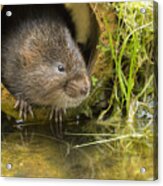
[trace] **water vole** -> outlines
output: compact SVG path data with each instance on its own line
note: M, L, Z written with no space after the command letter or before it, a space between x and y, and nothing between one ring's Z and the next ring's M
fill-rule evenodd
M80 51L72 36L72 34L69 29L68 24L60 14L58 10L47 5L43 7L34 5L36 6L28 6L28 8L24 6L7 7L12 11L12 17L6 18L5 13L7 10L4 8L2 12L2 81L11 93L16 97L17 101L15 107L19 107L20 111L20 117L26 118L27 113L30 112L33 116L31 106L35 105L46 106L51 106L53 109L50 118L52 117L54 108L58 110L77 106L88 96L90 89L90 80L86 68L84 60Z

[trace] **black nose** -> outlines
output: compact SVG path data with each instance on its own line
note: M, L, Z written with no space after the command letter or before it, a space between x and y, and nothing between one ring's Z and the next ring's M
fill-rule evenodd
M83 87L83 89L82 87L80 91L81 95L86 95L88 93L89 89L89 87Z

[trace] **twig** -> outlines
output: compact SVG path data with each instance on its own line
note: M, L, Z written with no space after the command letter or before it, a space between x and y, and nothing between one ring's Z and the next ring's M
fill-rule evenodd
M124 139L131 138L142 138L144 135L136 133L132 134L124 135L109 139L94 141L89 143L85 143L80 145L76 145L71 148L73 149L79 148L86 147L93 145L102 144L111 142Z
M116 136L116 134L102 133L77 133L65 132L64 134L68 136Z

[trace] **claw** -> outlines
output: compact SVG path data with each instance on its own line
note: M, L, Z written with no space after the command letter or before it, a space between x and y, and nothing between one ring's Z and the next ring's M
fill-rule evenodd
M60 109L56 108L53 106L52 106L49 117L49 120L52 120L54 116L55 122L55 123L59 123L57 122L62 123L63 119L63 115L66 115L66 109Z
M27 102L24 102L24 109L23 116L26 121L27 118Z
M58 123L58 109L55 109L55 123Z
M30 105L29 106L27 102L21 99L20 98L19 96L14 106L14 109L18 109L19 111L19 117L24 119L25 121L27 118L27 114L30 113L31 117L34 118L34 113L33 115L32 107Z
M20 102L19 117L22 118L24 107L24 101L22 99Z
M63 114L66 115L67 114L67 110L65 109L63 109Z
M62 111L61 109L58 113L59 121L59 123L62 123L62 119L63 115L62 116Z
M19 98L17 101L16 99L16 102L14 106L14 109L17 109L20 103L20 102Z
M60 109L56 108L53 106L50 113L49 118L50 121L54 118L56 126L56 130L57 136L58 134L61 138L63 134L62 131L63 116L65 113L66 115L66 109Z
M28 110L32 118L34 118L34 114L32 110L32 108L29 104L28 109Z
M52 120L54 113L55 108L53 107L52 107L49 118L49 120Z

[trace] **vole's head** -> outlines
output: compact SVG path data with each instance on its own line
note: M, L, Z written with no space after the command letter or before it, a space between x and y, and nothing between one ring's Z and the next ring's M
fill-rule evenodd
M85 66L79 63L83 63L83 61L75 61L71 61L74 63L67 65L65 63L59 62L54 65L54 74L55 74L51 79L53 83L51 83L51 87L48 91L47 98L53 102L55 106L65 108L78 106L89 94L90 90L90 80L86 70ZM48 92L51 88L52 91ZM71 67L72 64L72 69Z
M66 29L64 34L64 39L61 37L58 44L57 49L54 56L54 53L53 51L54 58L57 58L53 61L52 66L54 71L54 75L53 76L55 77L53 81L54 83L54 94L53 93L54 99L54 105L57 105L57 107L64 107L64 108L77 106L78 105L89 95L90 89L90 81L83 58L77 46L72 39L68 31Z
M59 108L65 108L78 106L89 94L91 85L89 76L88 75L85 63L81 53L71 37L71 36L67 29L63 29L65 30L60 30L60 34L51 34L50 39L45 37L44 38L35 40L35 42L32 42L33 48L30 43L32 50L30 50L31 55L27 52L26 57L31 59L27 59L33 64L31 70L28 70L28 75L27 77L32 79L31 83L33 83L33 88L37 90L37 97L33 101L39 104L49 105L53 105ZM25 54L25 50L23 50L23 54Z

